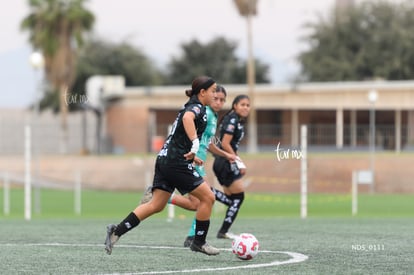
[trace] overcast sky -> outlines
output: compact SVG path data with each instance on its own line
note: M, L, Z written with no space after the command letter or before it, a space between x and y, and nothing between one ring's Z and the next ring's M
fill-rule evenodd
M99 36L112 41L117 42L124 40L140 48L162 69L171 58L180 54L180 45L196 38L202 42L207 42L218 36L223 36L239 44L237 55L245 60L247 54L246 41L246 22L238 13L233 0L152 0L148 1L136 0L90 0L88 6L95 16L96 20L93 32ZM315 20L316 14L326 14L333 6L336 0L259 0L258 9L258 14L253 21L254 54L257 58L270 65L272 83L286 83L292 75L298 71L295 58L304 45L300 43L299 38L303 34L302 23L311 20ZM36 74L29 64L29 57L32 50L27 41L27 35L19 30L19 26L22 19L28 12L26 0L4 1L0 13L0 82L2 86L0 108L9 107L24 107L33 102L35 95Z

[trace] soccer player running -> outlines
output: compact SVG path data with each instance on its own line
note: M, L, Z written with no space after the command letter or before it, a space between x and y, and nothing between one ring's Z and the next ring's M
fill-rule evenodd
M156 159L153 183L153 198L146 203L138 205L126 218L117 225L111 224L107 226L107 234L105 242L105 249L108 254L111 254L114 245L119 239L123 235L140 224L141 221L154 214L163 210L175 188L182 194L189 193L197 198L200 202L196 214L196 232L194 240L189 248L193 251L200 252L209 255L215 255L219 254L219 250L209 245L206 241L206 237L209 229L211 212L215 199L214 195L209 186L205 181L194 169L193 162L199 165L203 162L195 156L199 149L199 141L206 127L207 122L206 105L210 105L215 97L216 89L216 83L211 77L202 76L194 79L192 83L192 90L186 90L186 94L190 99L179 113L165 142Z
M227 94L225 88L217 84L216 94L213 103L209 106L206 107L207 117L207 126L200 141L200 146L196 156L205 162L207 158L207 151L227 159L230 161L234 161L236 157L234 154L225 151L217 147L214 140L216 132L218 112L222 109L226 99ZM171 204L190 210L196 210L199 204L199 200L190 194L188 197L176 194L172 194L170 201ZM193 222L188 232L188 234L184 242L184 247L189 247L194 239L195 237L196 218L194 218ZM204 165L199 165L194 168L204 178L206 178L206 173Z
M215 194L216 200L228 206L225 218L217 234L217 238L232 238L231 234L228 232L231 226L234 222L236 218L244 199L244 187L242 179L246 172L246 168L239 157L235 162L230 162L225 158L216 155L213 166L213 170L220 184L223 188L224 193L217 190L213 190ZM220 148L229 153L237 155L240 142L244 136L244 123L250 111L250 101L248 95L237 95L232 103L232 109L224 115L219 127L220 144Z

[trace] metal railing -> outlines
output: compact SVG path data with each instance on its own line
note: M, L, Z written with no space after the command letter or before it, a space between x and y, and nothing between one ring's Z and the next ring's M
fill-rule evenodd
M61 153L61 133L59 119L54 122L42 122L32 123L32 144L35 152L41 154L56 154ZM97 153L98 142L96 132L96 121L91 119L86 126L79 120L73 120L68 123L68 153L78 153L85 149L92 153ZM24 128L26 124L24 120L15 120L13 121L0 119L0 154L23 154L24 150ZM291 125L258 124L258 145L262 152L264 148L274 147L279 143L285 146L298 146L299 139L295 142L292 131ZM326 149L333 148L338 149L336 146L336 125L332 124L310 124L308 127L308 141L309 149ZM343 145L342 149L363 150L368 150L370 133L369 125L358 125L354 131L348 126L344 126L343 131ZM375 145L378 150L395 150L396 146L395 126L391 125L376 125ZM104 153L119 153L116 148L117 141L103 130L100 142ZM122 140L132 139L143 134L141 127L133 127L130 125L123 125L121 122L117 125L122 136L122 129L127 129ZM408 128L406 124L401 127L401 150L413 150L414 146L408 138ZM168 132L168 125L156 125L156 129L152 133L156 136L166 137ZM147 148L142 148L141 152L146 152L151 151L151 137L144 137L149 139L147 143ZM247 134L241 145L243 146L247 144ZM122 153L132 153L126 151Z

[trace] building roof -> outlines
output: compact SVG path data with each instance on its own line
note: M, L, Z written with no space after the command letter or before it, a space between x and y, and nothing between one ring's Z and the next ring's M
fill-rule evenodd
M371 108L374 104L376 109L391 110L406 110L414 108L414 81L379 81L345 82L303 83L274 85L276 84L259 84L255 85L253 93L250 94L248 85L233 85L235 84L222 85L227 89L229 99L227 105L231 104L231 99L238 94L248 94L253 100L253 104L256 109L363 109ZM187 99L184 92L189 86L153 86L151 87L126 87L120 98L119 104L129 104L146 106L150 108L165 109L175 109L183 104ZM369 91L377 91L378 96L376 102L370 102L368 98Z

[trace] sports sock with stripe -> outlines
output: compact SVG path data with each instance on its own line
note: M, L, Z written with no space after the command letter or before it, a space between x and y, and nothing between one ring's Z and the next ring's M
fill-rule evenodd
M211 189L215 195L216 200L228 206L229 206L233 203L230 197L229 197L224 193L223 192L216 189L212 187L211 188Z
M197 220L196 221L196 228L195 232L194 241L196 244L201 245L205 244L208 231L210 223L210 220L203 221Z
M114 233L119 237L126 233L135 227L139 225L140 221L138 217L132 212L122 221L122 222L118 224L116 229Z
M218 231L222 233L227 233L229 229L233 223L236 218L244 199L244 192L240 192L242 193L232 194L230 197L233 203L228 208L227 213L220 230Z

